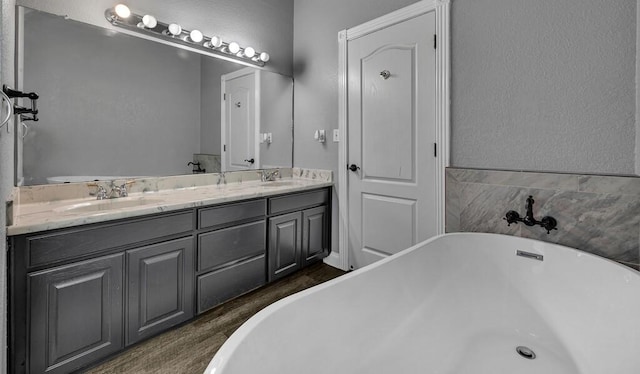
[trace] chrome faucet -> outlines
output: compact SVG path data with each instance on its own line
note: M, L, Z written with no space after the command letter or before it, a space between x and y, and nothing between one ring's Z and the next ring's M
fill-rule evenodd
M221 184L221 182L225 184L226 186L226 173L224 172L220 172L219 175L218 180L216 184L219 185Z
M98 190L95 195L97 200L103 200L108 198L108 194L106 190L103 186L99 185L96 185L98 189Z
M279 169L272 170L274 171L262 170L260 171L261 179L262 182L272 181L276 180L275 179L279 174Z
M115 181L111 181L111 190L108 195L108 198L127 197L128 195L127 187L127 183L123 183L123 184L119 186L115 184ZM114 193L118 194L114 197Z

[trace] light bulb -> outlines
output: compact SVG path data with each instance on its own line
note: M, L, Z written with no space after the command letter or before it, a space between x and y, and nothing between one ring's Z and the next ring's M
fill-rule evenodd
M270 55L266 52L262 52L260 55L260 60L264 62L265 62L269 61L270 57Z
M181 34L182 30L181 26L175 23L173 23L168 26L168 30L172 35L177 36Z
M128 18L131 14L129 7L123 4L117 4L114 9L118 17L123 18Z
M256 52L254 48L250 47L246 47L244 50L244 55L249 58L252 58L255 54Z
M190 32L190 36L189 36L192 42L199 43L203 40L203 33L198 30L193 30Z
M234 54L238 53L240 51L240 47L238 43L235 42L231 42L228 46L229 52L230 52Z
M157 22L156 18L150 15L144 15L142 19L142 24L143 22L144 27L151 29L155 28L157 26Z
M219 48L222 44L222 39L218 36L213 36L210 41L208 45L212 48Z

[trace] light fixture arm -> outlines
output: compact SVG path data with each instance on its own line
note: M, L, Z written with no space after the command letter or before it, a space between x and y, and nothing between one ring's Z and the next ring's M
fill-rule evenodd
M227 60L251 66L256 66L263 67L269 59L269 54L265 52L259 53L250 47L239 47L236 53L229 50L234 49L239 44L231 42L223 42L218 36L210 37L203 35L197 30L189 30L183 29L175 24L171 24L171 26L178 26L170 29L170 25L159 21L153 22L154 28L146 27L143 20L144 16L129 11L127 18L119 16L116 10L117 6L124 7L120 4L113 8L110 8L105 11L105 18L113 25L125 29L152 36L159 39L191 48ZM201 41L196 41L192 40L190 35L197 35L201 36ZM233 48L228 48L233 44Z

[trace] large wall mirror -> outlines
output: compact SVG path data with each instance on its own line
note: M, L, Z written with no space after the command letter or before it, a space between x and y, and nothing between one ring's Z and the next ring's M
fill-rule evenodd
M245 66L178 48L19 6L20 24L16 55L18 89L38 92L39 121L19 124L16 134L16 185L28 185L126 177L157 176L188 174L198 171L210 172L292 166L293 133L292 114L293 78L264 70Z

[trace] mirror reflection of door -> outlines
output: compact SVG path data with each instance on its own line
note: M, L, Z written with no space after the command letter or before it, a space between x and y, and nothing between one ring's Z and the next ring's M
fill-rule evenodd
M256 150L256 133L260 130L257 124L256 101L257 97L256 82L256 73L254 69L247 68L221 76L222 84L222 166L224 171L255 169L259 168L259 154Z

